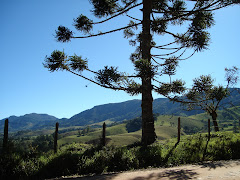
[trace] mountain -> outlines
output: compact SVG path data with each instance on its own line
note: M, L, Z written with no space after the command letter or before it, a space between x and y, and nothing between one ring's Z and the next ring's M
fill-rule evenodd
M141 100L131 100L126 102L116 103L106 104L93 107L92 109L87 110L75 115L68 120L68 122L63 122L64 126L67 125L71 125L80 126L104 121L109 120L117 122L125 120L128 120L141 116ZM202 111L184 111L181 107L180 103L174 103L165 98L160 98L153 101L153 112L157 114L165 115L169 115L170 114L186 116L194 114L204 112Z
M117 121L129 120L141 116L141 100L131 100L125 102L108 104L96 106L91 109L82 112L70 118L67 122L63 122L63 126L75 125L81 126L90 124L104 121L109 120L119 122ZM153 101L153 111L155 114L164 115L188 116L189 116L205 112L202 110L196 110L188 111L184 110L180 103L175 103L170 101L166 98L158 98ZM240 89L230 89L231 95L222 102L225 104L231 104L236 106L240 106Z
M59 119L53 116L45 114L39 114L33 113L18 117L14 116L9 117L9 124L10 122L9 129L10 131L25 130L32 130L41 129L54 128L55 122L59 122L61 127L79 126L83 126L108 120L117 122L125 120L129 120L141 116L141 100L131 100L125 102L117 103L113 103L96 106L91 109L87 110L75 115L69 119L63 118L65 119ZM205 111L184 111L180 103L174 103L165 98L160 98L153 101L153 112L160 115L165 115L188 116L198 114ZM236 106L240 106L240 92L239 94L240 89L236 89L239 91L232 91L230 96L226 98L223 102L225 104L230 102ZM0 128L3 129L4 121L0 121Z
M113 103L102 105L96 106L91 109L82 112L76 115L75 115L68 120L70 124L71 123L75 125L82 125L91 124L107 120L118 121L132 119L141 115L141 101L139 100L132 100L128 101L119 103Z
M54 127L55 122L58 121L58 118L46 114L42 114L30 113L32 114L27 114L22 116L16 117L18 116L11 116L7 119L9 119L9 131L29 130L43 129L46 128ZM0 128L3 129L4 127L4 120L6 119L4 119L0 121Z

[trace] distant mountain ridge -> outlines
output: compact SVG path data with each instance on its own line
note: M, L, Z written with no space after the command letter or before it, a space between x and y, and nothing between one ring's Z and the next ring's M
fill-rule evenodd
M9 127L9 131L30 130L34 130L48 128L54 128L54 124L59 121L61 127L78 126L83 126L104 121L109 120L117 122L125 120L129 120L141 116L141 100L131 100L125 102L117 103L113 103L101 105L96 106L91 109L86 110L80 113L73 116L69 119L63 118L65 119L59 119L53 116L45 114L38 114L34 113L30 114L25 114L27 115L16 117L18 116L11 116L8 118L10 123ZM174 103L170 101L166 98L158 98L153 101L153 112L162 115L167 115L188 116L198 114L204 111L187 111L183 110L180 103ZM235 91L225 100L224 99L224 103L228 102L232 102L232 104L236 106L240 106L240 94ZM0 121L0 129L3 129L4 121Z
M43 114L31 113L32 114L27 114L22 116L16 117L18 116L11 116L7 119L9 119L9 131L24 130L34 130L44 128L46 128L54 125L54 122L58 121L59 119L53 116L47 114ZM4 121L2 119L0 122L0 128L3 128Z

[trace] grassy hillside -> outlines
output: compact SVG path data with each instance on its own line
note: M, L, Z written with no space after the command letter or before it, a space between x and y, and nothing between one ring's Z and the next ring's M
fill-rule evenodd
M103 122L99 122L87 126L83 126L61 127L61 123L59 130L59 138L58 142L59 146L62 146L76 142L77 143L96 144L98 143L102 133L102 126ZM120 125L120 122L116 123L111 121L106 121L107 126L106 131L107 144L119 146L131 144L141 140L141 134L142 136L141 128L134 132L128 133L126 126L129 121L123 121ZM155 129L158 141L160 141L178 136L177 135L178 116L162 115L158 116L155 122ZM193 134L199 132L207 132L207 119L211 117L205 113L201 113L203 114L199 114L186 117L181 117L181 130L182 134ZM218 120L221 131L233 131L238 132L239 123L240 115L240 107L236 107L234 108L230 108L227 110L223 110L219 111L218 116ZM42 135L49 135L54 133L54 128L50 129L46 129L34 131L30 130L20 131L14 134L10 134L10 136L18 139L21 138L28 138L32 140L36 137Z
M113 145L119 146L131 144L141 140L141 129L135 132L128 133L126 127L126 122L110 127L106 127L106 133L108 144ZM158 116L155 122L155 129L158 141L160 141L172 138L177 136L178 116L160 115L162 116ZM183 135L188 134L193 134L199 132L207 132L207 119L211 117L205 113L200 114L187 117L181 117L181 130ZM73 143L73 142L94 144L97 143L101 136L102 130L101 128L97 128L93 131L83 136L79 136L77 130L67 134L63 134L63 138L59 140L59 145L64 145L68 143ZM226 110L219 111L219 123L221 131L233 131L234 125L235 120L225 120L220 118L225 118L224 114ZM233 118L237 118L238 112L240 115L240 108L229 108L230 113L237 115ZM99 123L100 126L103 122ZM237 126L238 128L238 123Z
M120 146L125 145L131 144L133 143L141 140L141 134L142 134L141 130L139 130L135 132L128 133L126 127L126 123L122 123L111 127L107 127L106 130L106 136L108 143L108 144ZM177 136L177 129L178 117L176 116L159 116L155 122L155 129L158 141L159 140L163 140L175 137ZM62 145L69 143L77 142L78 143L88 143L93 144L97 143L100 138L102 133L102 129L100 128L96 128L93 132L89 132L88 134L80 136L78 135L78 131L73 131L67 134L62 134L62 138L59 140L59 144ZM200 121L197 119L185 117L181 117L182 134L186 134L185 133L184 131L187 126L189 128L187 129L192 129L203 130L205 126L204 127L204 122Z
M220 130L225 131L232 131L234 130L234 126L237 126L237 128L240 124L240 106L235 106L237 107L233 107L226 109L220 110L218 111L218 115L217 120L219 124ZM188 117L196 120L200 120L200 121L205 123L206 124L207 119L210 119L212 122L211 116L206 113L200 113L202 114L193 115Z

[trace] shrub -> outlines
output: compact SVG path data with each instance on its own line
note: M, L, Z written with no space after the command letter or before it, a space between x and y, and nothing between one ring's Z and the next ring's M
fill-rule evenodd
M134 151L129 150L125 147L121 148L118 148L113 151L111 157L110 156L109 166L108 170L111 171L122 171L127 170L134 169L138 168L139 164L139 162L136 157Z
M153 144L153 145L138 147L136 153L137 158L139 162L139 166L142 168L153 167L158 167L163 164L162 152L162 148L161 146L157 144Z

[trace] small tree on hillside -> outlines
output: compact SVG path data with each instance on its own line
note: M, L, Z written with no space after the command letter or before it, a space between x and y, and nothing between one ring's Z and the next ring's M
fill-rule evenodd
M206 30L212 26L214 22L212 11L238 3L236 0L186 1L182 0L89 0L93 6L93 15L98 18L104 18L101 21L95 22L82 14L74 20L74 24L75 28L84 34L83 36L74 36L72 31L68 28L63 26L59 26L56 32L56 37L58 41L67 42L73 39L91 38L108 34L123 30L124 32L124 37L130 39L129 44L136 47L136 51L132 54L130 58L137 73L128 76L126 72L119 72L116 67L110 67L106 66L102 69L97 71L89 68L86 59L76 55L68 56L63 52L56 50L49 56L45 60L44 66L52 72L59 70L65 70L83 78L102 87L117 90L122 90L132 95L142 94L142 142L145 144L150 144L154 142L156 138L152 105L153 100L152 91L155 91L160 94L167 96L170 92L175 94L180 93L184 90L182 80L177 80L166 82L162 82L159 78L165 74L170 77L176 73L176 69L179 60L184 60L189 58L196 52L201 51L207 48L210 37ZM124 15L130 19L129 23L122 27L110 27L109 31L97 33L93 31L93 27L115 19L121 15ZM129 15L130 10L137 8L142 13L142 17L133 17ZM157 36L166 37L167 43L163 44L157 44L154 40ZM186 30L176 32L172 30L171 26L184 26ZM93 73L94 78L84 76L81 72L85 70ZM189 48L192 51L189 53L185 54ZM160 54L155 50L161 50ZM141 26L141 30L137 29Z
M226 87L221 86L223 85L216 86L214 85L214 81L210 75L203 75L193 80L193 84L192 88L188 90L184 96L180 98L175 96L175 100L182 102L186 107L187 105L188 110L196 109L200 109L206 111L212 118L212 120L214 127L215 132L219 131L219 127L217 121L217 110L221 107L225 106L226 105L223 101L229 94L230 93L229 88L236 84L238 80L238 70L237 66L232 68L226 68L225 70L226 74L225 76L227 83Z

